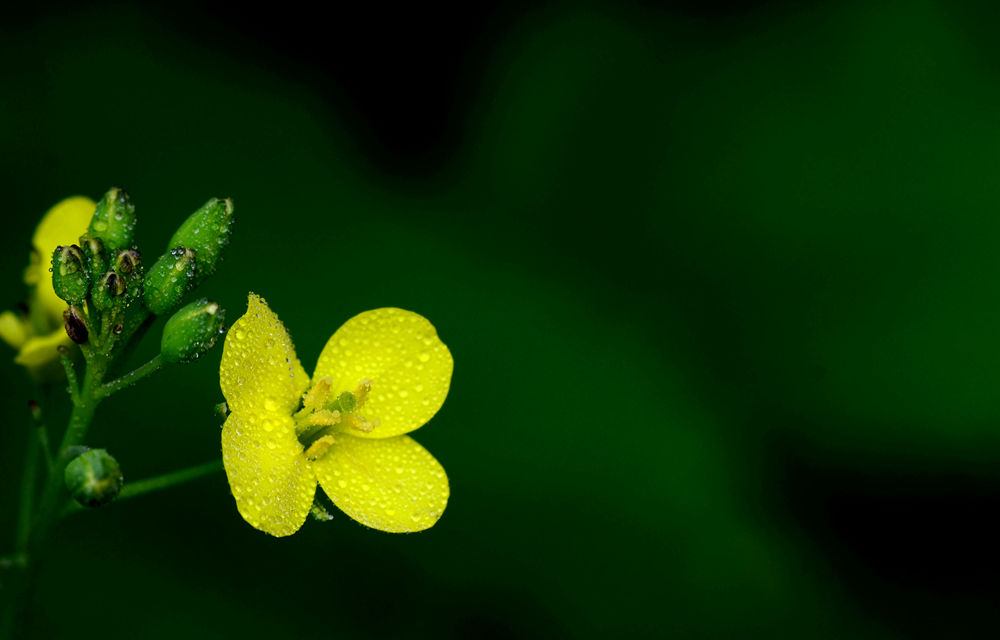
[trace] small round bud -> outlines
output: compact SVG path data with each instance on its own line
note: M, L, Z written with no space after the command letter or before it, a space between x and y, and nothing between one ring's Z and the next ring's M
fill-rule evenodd
M88 236L101 239L109 250L128 248L133 244L134 231L136 222L135 208L126 192L119 188L113 186L101 199L92 218L88 231Z
M179 246L159 258L147 274L144 283L144 301L147 308L156 315L163 315L177 308L186 294L192 287L196 272L196 254L194 250Z
M71 306L63 312L65 331L72 341L78 344L84 344L88 342L89 336L89 332L80 310L76 306Z
M92 449L80 454L67 465L64 474L65 485L76 502L87 507L97 507L112 501L121 491L124 481L118 462L105 449Z
M224 329L224 310L216 303L203 299L188 304L175 313L166 323L161 342L161 356L167 363L187 362L195 359L212 348Z
M52 278L54 291L58 297L71 304L80 304L86 299L90 285L89 275L85 267L85 257L80 247L76 245L58 246L52 256Z
M198 269L195 279L195 286L214 273L224 248L228 245L232 230L234 206L231 200L213 198L186 219L169 242L169 247L183 246L194 250L198 257Z

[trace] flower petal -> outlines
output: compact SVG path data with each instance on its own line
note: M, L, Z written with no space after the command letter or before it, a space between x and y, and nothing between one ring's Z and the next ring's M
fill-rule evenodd
M358 438L341 434L326 455L314 463L316 476L327 495L347 515L364 525L387 532L413 532L426 529L434 525L443 513L449 497L449 484L444 469L430 453L410 437L404 436L375 440Z
M274 312L270 310L263 298L250 293L247 312L232 325L225 339L220 368L220 383L223 394L232 410L277 411L289 416L297 408L300 397L310 382L295 353L293 344L284 326Z
M29 327L23 318L19 315L11 311L5 311L0 314L0 338L10 346L18 350L27 340L29 336Z
M80 196L74 196L63 200L51 208L43 217L35 231L32 242L36 254L32 256L32 263L26 272L26 282L37 285L33 303L41 305L44 309L53 326L62 326L62 312L68 305L55 294L48 268L56 246L77 243L79 239L86 231L97 204L88 198Z
M328 341L321 354L316 368L315 377L328 376L333 379L334 397L344 391L354 391L363 379L372 380L372 389L360 413L370 422L379 421L378 426L370 433L352 433L358 437L385 438L409 432L422 426L440 409L448 392L453 368L451 353L438 336L435 328L427 319L417 313L395 308L381 308L362 313L348 320Z
M39 367L59 359L58 346L70 346L72 342L62 327L50 333L30 338L22 345L15 359L16 364L31 368Z
M241 515L252 526L274 536L286 536L295 533L302 525L313 503L316 484L315 476L295 435L294 422L290 416L271 412L252 413L236 411L228 416L222 431L223 460L231 489Z

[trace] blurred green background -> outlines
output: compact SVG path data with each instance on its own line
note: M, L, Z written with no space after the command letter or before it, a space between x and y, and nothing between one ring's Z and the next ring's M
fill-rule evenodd
M251 290L264 296L289 328L308 371L331 332L360 310L383 306L411 308L431 319L456 360L451 392L441 412L415 435L447 469L453 494L442 521L427 533L399 536L370 531L342 515L277 541L240 519L223 475L73 517L61 526L34 605L37 637L379 637L506 638L660 634L671 637L995 637L1000 493L1000 295L1000 217L1000 54L992 28L1000 14L987 3L700 4L691 2L347 10L332 24L295 5L230 13L219 5L145 9L113 4L10 12L0 26L0 174L4 189L0 306L10 308L24 296L20 277L37 217L67 194L99 196L112 184L127 188L138 208L140 249L152 260L183 218L211 196L233 196L238 216L233 242L218 274L201 288L237 319ZM196 364L171 368L101 406L89 443L114 452L128 479L139 479L219 457L218 348ZM0 526L11 531L32 386L10 361L0 365ZM66 416L66 400L54 393L45 406L53 423Z

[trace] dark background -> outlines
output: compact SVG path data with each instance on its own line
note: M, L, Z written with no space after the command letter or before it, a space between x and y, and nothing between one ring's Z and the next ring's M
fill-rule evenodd
M0 306L11 307L24 295L20 277L37 217L61 198L123 186L138 206L140 249L154 257L184 217L211 196L233 196L239 221L225 263L201 291L239 317L249 290L262 294L287 325L308 371L332 331L363 309L399 305L429 317L456 358L453 386L441 413L415 435L448 470L453 495L442 521L427 533L398 536L367 530L343 515L276 541L241 520L222 476L73 517L62 525L42 575L35 616L38 637L467 637L605 636L652 631L675 637L995 637L1000 493L1000 295L1000 179L1000 51L994 43L998 13L986 3L526 3L334 9L334 19L295 2L259 9L187 2L146 9L104 3L3 9L0 25L0 168L4 190ZM167 370L102 405L89 442L112 450L129 478L138 479L219 457L217 349L197 363ZM20 368L0 365L0 525L11 530L31 387ZM67 401L54 393L45 406L52 422L64 420ZM154 353L156 329L135 363Z

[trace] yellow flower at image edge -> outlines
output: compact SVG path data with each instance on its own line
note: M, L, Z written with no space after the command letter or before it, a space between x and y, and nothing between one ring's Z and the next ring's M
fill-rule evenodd
M407 434L429 421L442 405L449 389L453 365L451 354L427 319L413 312L389 307L368 311L351 318L329 339L319 358L311 383L294 351L293 343L278 317L259 296L250 293L247 313L235 322L226 336L220 369L221 388L231 411L222 431L223 461L239 513L254 527L275 536L289 536L300 528L313 504L317 482L337 508L366 526L389 532L416 532L433 526L443 513L449 497L448 477L435 458Z
M10 311L0 312L0 338L19 351L14 362L33 369L38 369L58 358L57 346L70 344L70 340L64 330L62 313L66 308L66 303L55 295L49 270L51 257L57 246L75 243L86 231L97 204L86 197L77 196L65 199L54 206L44 215L34 233L29 265L25 270L24 279L31 289L28 306L28 313L24 315Z

